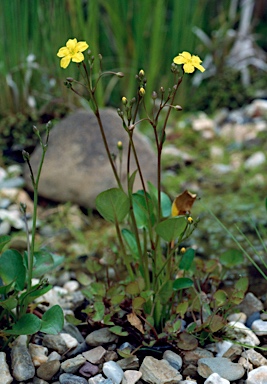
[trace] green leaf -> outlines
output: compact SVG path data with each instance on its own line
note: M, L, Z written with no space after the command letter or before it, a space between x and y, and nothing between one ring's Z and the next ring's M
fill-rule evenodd
M27 306L31 303L37 298L43 295L52 289L52 285L47 285L43 286L41 285L41 288L37 288L40 286L40 284L36 284L38 285L33 286L31 290L29 291L25 291L19 298L19 302L22 303L22 301L24 305Z
M54 335L59 333L62 329L64 324L64 316L62 308L58 305L54 305L43 314L41 321L41 327L40 331L44 333L50 334Z
M130 205L128 197L125 192L120 189L116 188L112 188L99 194L96 199L96 208L103 218L108 221L114 223L121 223L128 213L129 213Z
M5 235L3 236L1 236L0 239L0 252L1 252L5 245L9 242L10 242L11 238L11 236Z
M36 315L32 314L25 314L15 323L11 330L7 330L3 332L6 334L11 335L32 335L36 333L40 330L41 326L41 319L39 319Z
M176 312L178 314L182 317L184 317L185 314L187 310L189 305L188 301L184 301L186 302L182 302L177 305Z
M230 249L226 251L220 256L220 260L221 264L227 268L231 268L236 266L242 263L243 261L243 252L237 249Z
M9 284L4 286L0 286L0 295L4 295L4 296L8 294L12 289L13 291L13 289L15 282L13 281Z
M180 290L185 289L190 287L194 284L192 280L188 278L177 278L173 283L173 289L176 290Z
M216 307L219 307L225 304L228 300L228 296L226 292L220 289L221 290L216 291L213 296L214 300L215 298L216 303Z
M110 331L115 334L119 336L128 336L128 332L127 331L123 331L122 327L120 326L114 326L108 329L110 330Z
M102 297L104 297L106 293L105 284L101 282L93 282L87 287L82 290L82 292L86 297L90 299L94 299L95 296Z
M143 308L143 306L146 301L145 299L139 296L137 297L135 297L132 302L132 307L134 311L138 310Z
M74 316L70 314L66 314L65 317L65 318L68 323L76 326L82 323L82 321L78 319Z
M171 213L171 209L172 203L168 195L161 191L160 195L161 203L161 212L163 217L169 217ZM156 187L150 182L149 181L147 182L150 195L152 199L155 210L157 211L158 203L158 191Z
M136 169L129 178L128 187L129 191L132 193L133 189L133 187L136 175L138 170Z
M209 316L205 323L208 324L209 328L212 333L216 332L223 328L226 324L227 322L222 316L216 315L213 315Z
M179 216L175 217L169 218L161 222L157 225L155 229L157 234L165 240L165 241L170 242L173 240L177 239L184 231L186 227L187 223L187 222L184 216Z
M173 292L173 283L171 280L167 280L160 289L158 295L159 298L161 303L163 304L167 304L167 303L171 297Z
M248 291L247 290L249 285L249 281L248 277L243 277L239 278L235 283L235 286L236 290L244 292Z
M60 256L52 253L45 250L40 250L42 251L36 252L34 254L34 262L33 277L40 277L56 268L58 266L63 263L64 259L65 259L64 256Z
M134 235L130 230L126 229L122 229L122 235L134 259L137 260L139 259L139 255L138 250L137 243Z
M143 294L145 286L144 279L140 277L138 277L135 281L128 283L125 289L125 292L132 295L140 294L142 292Z
M4 300L0 300L0 307L1 307L8 310L9 311L10 311L16 307L17 305L17 299L14 297L9 297L8 299Z
M186 251L182 256L182 258L179 265L179 269L187 271L189 270L191 266L195 256L195 250L191 248L190 248L186 250Z
M95 313L93 317L93 321L98 322L98 321L102 321L105 313L105 306L103 302L101 301L97 301L94 303L94 307Z
M124 299L125 299L125 295L123 294L118 294L111 297L111 303L113 306L116 305L121 304Z
M15 288L19 291L23 290L25 285L26 273L26 269L24 265L22 256L18 251L14 250L7 250L0 256L0 276L5 284L9 284L14 281L15 283Z
M139 192L133 194L132 196L133 200L133 208L134 214L138 228L147 228L149 227L149 223L153 226L155 222L155 217L153 211L153 206L152 201L150 195L146 192L147 201L145 197L144 191L137 191Z

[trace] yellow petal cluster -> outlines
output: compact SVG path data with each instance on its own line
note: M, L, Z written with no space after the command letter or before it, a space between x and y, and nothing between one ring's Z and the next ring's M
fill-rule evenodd
M78 63L82 62L84 60L84 56L82 52L86 50L89 46L85 41L83 41L77 42L76 38L72 39L69 39L67 42L65 47L61 47L58 51L57 56L61 58L60 62L60 66L65 69L66 68L67 68L71 60L72 61Z
M185 51L184 51L181 53L173 59L173 62L176 64L183 64L183 69L185 73L192 73L195 71L195 67L196 68L202 72L206 71L205 70L205 68L201 65L202 61L199 57L195 55L191 55L189 52Z

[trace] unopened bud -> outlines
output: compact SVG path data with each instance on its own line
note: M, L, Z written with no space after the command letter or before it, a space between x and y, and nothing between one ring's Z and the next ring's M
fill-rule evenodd
M98 54L99 60L101 61L103 57L102 56L101 54Z
M38 128L35 126L33 126L33 130L35 134L38 134L39 132Z
M158 97L157 92L153 91L152 94L152 98L153 100L157 99L157 95Z
M136 102L136 98L132 98L130 102L130 106L131 106Z
M145 90L142 86L139 90L139 94L142 98L145 94Z
M118 141L117 143L117 147L120 151L121 150L123 149L123 145L121 141Z
M165 91L164 87L161 87L160 90L163 94Z
M191 224L192 224L193 220L193 218L189 216L187 219L188 223Z
M72 82L75 80L71 77L67 77L66 80L71 83Z
M126 97L122 97L122 102L125 106L126 105L128 101Z
M117 71L116 76L120 78L124 77L124 73L120 72L118 72Z
M176 111L181 111L182 109L183 108L179 105L177 105L174 107Z
M24 150L23 149L22 154L24 161L29 161L30 157L30 154L26 151Z
M118 107L117 112L120 118L121 117L122 118L123 117L123 113L121 109L119 109Z
M184 254L186 252L186 248L184 247L183 246L180 250L180 253Z
M143 69L142 68L139 72L139 76L140 78L144 77L145 73Z
M27 205L24 203L20 202L20 209L23 214L25 214L26 213Z

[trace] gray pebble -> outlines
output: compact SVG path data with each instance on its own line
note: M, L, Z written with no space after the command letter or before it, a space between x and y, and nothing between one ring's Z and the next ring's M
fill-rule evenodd
M170 350L166 350L163 355L163 359L167 360L172 367L178 370L180 370L182 366L182 358L177 354Z
M66 372L67 373L73 373L77 372L80 368L86 361L86 359L81 355L77 355L76 357L69 359L63 362L61 365L62 370Z
M100 346L103 344L105 344L115 342L116 339L117 341L117 336L111 332L110 331L108 328L104 328L97 330L90 333L86 338L86 343L91 346Z
M0 365L1 379L1 383L4 384L8 384L12 383L13 379L9 371L9 368L7 363L6 362L6 355L4 352L0 352Z
M103 364L103 371L106 376L114 382L114 384L120 384L123 378L123 371L119 365L115 362L114 361L110 361Z
M38 377L44 380L51 380L53 376L57 373L60 367L60 363L59 360L51 360L53 361L49 361L42 364L40 366L37 370L37 372L36 372Z
M18 381L28 380L34 377L35 373L35 369L30 355L26 345L27 341L27 335L21 335L14 341L11 352L11 357L13 373L13 377Z
M88 384L88 381L86 379L76 375L65 373L64 373L60 375L59 380L60 384Z

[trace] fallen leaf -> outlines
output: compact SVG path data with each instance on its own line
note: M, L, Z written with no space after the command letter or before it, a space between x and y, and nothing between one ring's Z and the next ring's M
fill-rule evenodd
M127 319L132 326L134 327L143 334L145 333L143 326L140 320L136 315L135 313L131 313L127 315Z

